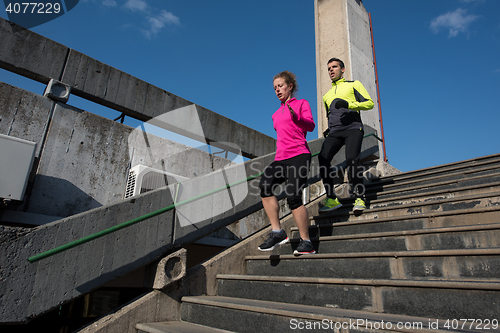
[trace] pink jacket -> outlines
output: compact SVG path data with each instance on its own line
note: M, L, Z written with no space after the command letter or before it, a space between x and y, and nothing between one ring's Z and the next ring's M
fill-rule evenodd
M307 132L314 131L315 125L308 100L298 100L292 97L288 102L291 107L294 111L294 116L292 117L291 113L285 103L282 103L280 108L272 115L274 127L277 133L277 148L275 158L276 161L283 160L305 153L311 153L307 144L306 137Z

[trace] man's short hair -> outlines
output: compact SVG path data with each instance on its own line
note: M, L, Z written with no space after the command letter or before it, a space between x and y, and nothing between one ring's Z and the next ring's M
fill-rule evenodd
M344 62L341 60L337 58L331 58L327 63L327 65L334 61L337 61L340 65L341 68L345 68Z

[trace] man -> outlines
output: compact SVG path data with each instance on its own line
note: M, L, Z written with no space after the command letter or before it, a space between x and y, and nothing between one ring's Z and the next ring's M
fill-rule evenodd
M374 103L363 85L358 81L348 81L343 78L345 66L342 60L333 57L327 63L329 75L332 81L332 88L322 97L328 115L328 130L324 133L328 133L322 146L321 152L318 157L320 165L320 173L327 196L325 204L318 212L327 212L337 209L342 206L335 194L333 172L330 163L337 152L345 145L345 152L349 181L353 187L355 199L353 211L363 211L366 207L362 196L364 192L362 181L363 170L359 162L362 141L364 134L363 126L360 115L361 110L373 109Z

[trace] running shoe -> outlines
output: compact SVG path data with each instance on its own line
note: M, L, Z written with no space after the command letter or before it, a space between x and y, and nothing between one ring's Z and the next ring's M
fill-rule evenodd
M270 251L274 249L277 245L281 245L287 243L289 240L285 231L283 229L279 232L271 232L268 239L262 244L257 248L261 251Z
M353 209L353 211L363 211L366 207L365 203L361 198L357 198L355 201Z
M310 242L312 241L306 241L301 239L299 244L293 254L295 255L308 254L315 254L316 252L312 243Z
M342 205L337 198L333 199L328 197L327 198L323 207L322 207L317 211L320 213L329 212L337 209L341 207L342 207Z

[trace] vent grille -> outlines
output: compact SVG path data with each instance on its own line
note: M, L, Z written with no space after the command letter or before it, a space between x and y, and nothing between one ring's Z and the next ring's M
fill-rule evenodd
M137 176L135 171L131 169L128 175L125 193L124 197L125 199L133 196L136 183Z

